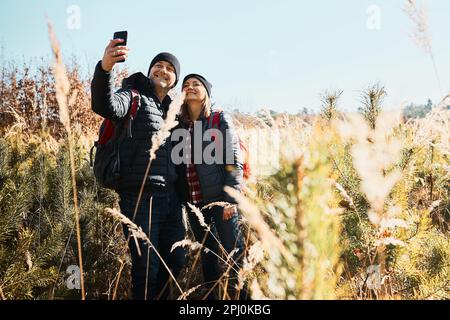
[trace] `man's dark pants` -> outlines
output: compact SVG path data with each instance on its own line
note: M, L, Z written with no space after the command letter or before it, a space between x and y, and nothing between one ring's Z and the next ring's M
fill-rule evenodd
M176 242L184 239L185 235L185 229L182 216L182 207L176 192L152 192L143 194L140 203L139 208L134 221L148 236L149 232L149 222L151 214L150 239L154 247L162 257L171 270L174 276L177 277L184 266L185 260L185 250L179 247L172 252L170 252L172 245ZM180 293L154 249L150 250L149 264L147 260L148 246L141 240L138 241L141 255L139 256L136 244L132 236L128 244L130 249L132 261L132 297L137 300L148 299L159 299L176 298ZM120 207L123 214L132 219L137 199L138 193L120 192ZM128 228L124 226L125 237L128 237ZM150 198L152 198L152 209L150 213ZM173 292L175 296L170 296L169 292ZM147 293L144 291L147 283Z

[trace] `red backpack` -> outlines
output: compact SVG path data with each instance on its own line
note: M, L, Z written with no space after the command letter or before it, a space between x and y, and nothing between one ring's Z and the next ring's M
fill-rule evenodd
M251 174L250 165L248 161L248 149L245 145L245 144L240 137L238 137L239 141L239 145L243 156L243 174L244 180L248 180L250 178ZM208 128L220 129L220 116L223 111L222 110L219 110L215 111L211 111L211 115L207 118L208 124ZM212 135L212 141L216 140L215 139L215 135Z
M132 98L129 113L123 121L117 123L108 119L104 119L100 127L98 141L96 141L90 151L90 162L96 178L100 185L106 188L116 190L118 189L120 176L120 146L125 137L132 137L131 130L131 126L132 122L135 118L140 106L140 93L136 90L132 89L131 92ZM93 161L93 149L96 148L95 157Z

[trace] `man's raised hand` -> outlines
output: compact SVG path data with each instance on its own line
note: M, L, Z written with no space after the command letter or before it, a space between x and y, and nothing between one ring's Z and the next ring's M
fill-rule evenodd
M116 63L121 60L125 60L128 56L129 50L127 46L119 46L121 45L115 46L125 41L122 39L112 39L109 43L105 50L104 55L101 62L102 69L107 72L111 71Z

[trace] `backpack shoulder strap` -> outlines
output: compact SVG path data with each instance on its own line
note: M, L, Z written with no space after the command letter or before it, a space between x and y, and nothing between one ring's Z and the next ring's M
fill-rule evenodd
M220 129L220 117L223 111L221 110L215 110L217 111L212 111L209 117L208 118L208 128L211 128Z
M127 117L123 123L122 127L126 128L127 136L131 138L132 136L131 124L135 118L139 108L141 104L141 97L139 92L135 89L130 89L132 98L131 102L131 106L128 114Z
M132 100L131 103L130 117L132 120L134 119L139 108L140 107L141 99L140 93L135 89L131 89Z
M208 128L212 128L212 125L214 114L216 112L212 111L210 115L209 115L207 119L208 121Z
M104 119L100 128L100 132L99 137L97 144L102 145L104 145L113 137L115 128L114 122L108 119Z

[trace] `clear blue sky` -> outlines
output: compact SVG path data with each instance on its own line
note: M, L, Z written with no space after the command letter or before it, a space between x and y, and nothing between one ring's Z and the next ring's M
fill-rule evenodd
M182 66L182 75L193 72L204 74L213 84L213 96L217 103L225 108L236 107L244 111L254 111L263 106L279 111L295 112L304 107L318 109L320 105L318 95L326 89L343 89L344 93L341 103L343 109L354 110L358 105L360 91L369 84L379 81L387 87L389 96L385 103L389 107L399 106L403 102L425 103L429 96L435 102L441 97L430 59L410 39L411 24L402 10L404 0L315 0L260 0L256 1L232 0L150 1L2 0L0 6L0 43L4 46L3 57L7 60L27 61L41 57L51 58L45 19L46 13L53 22L66 59L75 54L86 72L92 71L114 31L128 29L131 52L127 64L131 71L146 71L151 58L160 51L170 51L178 57ZM435 56L444 93L450 91L450 0L432 0L426 1ZM370 30L367 26L368 15L367 10L370 5L376 5L380 10L380 30ZM66 11L73 4L80 9L80 28L70 29L67 24L74 15Z

